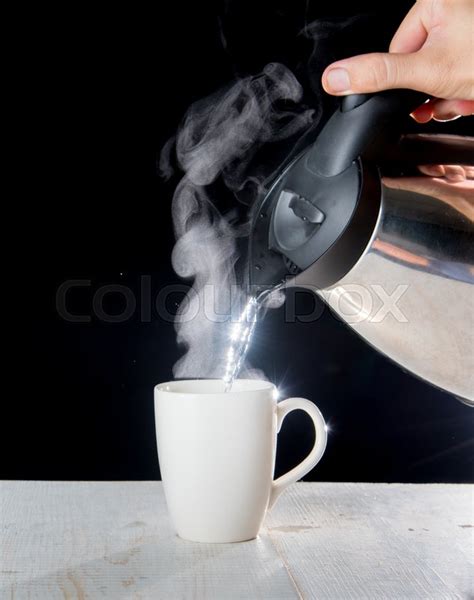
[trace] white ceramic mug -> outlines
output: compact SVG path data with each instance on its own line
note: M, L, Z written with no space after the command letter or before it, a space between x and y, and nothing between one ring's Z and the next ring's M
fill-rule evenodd
M257 536L266 512L285 488L305 475L319 462L325 450L327 438L325 422L318 408L310 401L300 398L291 398L277 403L277 390L272 383L256 380L236 380L230 392L225 393L223 380L179 380L155 386L155 418L159 461L165 495L171 519L179 536L184 539L201 542L234 542L252 539ZM297 466L274 481L273 477L275 461L277 434L286 415L296 409L304 410L312 419L316 433L315 443L309 455Z

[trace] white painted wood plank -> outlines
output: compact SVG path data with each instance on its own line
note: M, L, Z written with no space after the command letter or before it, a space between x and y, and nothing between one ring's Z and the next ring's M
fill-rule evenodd
M470 598L474 597L473 578L473 486L465 485L338 484L328 483L300 483L285 492L284 501L276 504L266 520L266 532L289 568L301 595L305 598L332 599L371 599Z
M207 598L287 599L299 598L468 598L472 593L472 486L299 483L285 492L267 517L266 525L258 540L239 544L207 545L185 542L174 536L168 519L161 484L156 482L4 482L0 484L1 518L0 598L140 598L144 599Z
M104 598L165 599L262 598L287 599L298 598L291 579L268 537L241 544L202 545L181 540L172 531L167 517L161 484L157 482L3 482L0 487L2 532L1 547L0 599L69 599Z

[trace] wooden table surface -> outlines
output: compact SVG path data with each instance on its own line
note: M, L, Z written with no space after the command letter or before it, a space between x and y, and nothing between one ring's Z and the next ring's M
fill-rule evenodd
M297 598L372 599L473 598L473 486L330 483L299 483L286 490L266 518L265 525L256 541L233 544L202 544L183 541L175 535L169 522L161 482L15 482L0 483L1 517L1 552L0 599L108 598L165 599L191 598L195 599L262 598L272 600Z

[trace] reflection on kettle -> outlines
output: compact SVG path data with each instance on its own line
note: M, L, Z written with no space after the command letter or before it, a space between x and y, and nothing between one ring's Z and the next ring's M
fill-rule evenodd
M437 201L436 209L442 214L438 217L438 222L443 219L446 212L453 211L472 228L474 223L474 182L470 180L455 183L439 178L418 176L414 177L383 178L383 183L388 189L408 192L408 202L424 202L419 197L431 198L429 205L430 214L425 217L424 226L428 225L433 218L434 209L433 200ZM425 249L413 248L411 252L404 246L378 239L374 240L373 249L393 259L414 269L418 268L437 275L474 284L474 267L472 263L466 261L470 253L467 248L468 255L459 257L456 261L456 256L451 255L450 260L446 260L446 245L440 257L439 246L440 241L433 236L433 240L438 248ZM465 235L455 227L452 233L455 238ZM415 235L420 236L420 226ZM453 239L454 245L458 244L457 239ZM386 194L394 193L386 189ZM403 202L402 197L397 200Z

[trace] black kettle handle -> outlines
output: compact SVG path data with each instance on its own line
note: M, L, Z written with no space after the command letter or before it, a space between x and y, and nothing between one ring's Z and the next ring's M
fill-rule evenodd
M339 107L325 125L309 152L307 159L307 167L317 174L330 177L343 172L355 160L369 151L376 156L378 148L382 149L387 143L391 143L400 137L402 126L409 114L428 99L426 94L414 90L398 89L371 94L355 94L344 97Z

